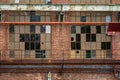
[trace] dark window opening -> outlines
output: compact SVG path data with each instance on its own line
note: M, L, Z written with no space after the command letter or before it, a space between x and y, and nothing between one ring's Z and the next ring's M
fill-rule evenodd
M42 21L40 20L40 16L38 15L36 15L36 20L34 21L38 22Z
M30 15L35 15L35 11L30 11Z
M24 38L24 34L20 34L20 42L24 42L25 41Z
M10 25L9 31L10 33L14 33L14 25Z
M40 49L40 43L36 43L36 49Z
M35 41L35 34L31 34L31 41Z
M86 33L91 33L91 31L90 26L86 26Z
M86 42L90 42L91 41L91 37L90 36L91 34L86 34Z
M60 14L60 22L63 22L64 16L63 14Z
M35 50L35 43L33 42L31 42L31 50Z
M35 40L36 42L40 42L40 34L36 34L35 36Z
M96 34L92 34L92 36L91 41L94 42L96 41Z
M86 22L86 16L81 16L81 22Z
M41 25L40 30L41 33L45 33L46 29L47 28L43 25Z
M86 33L86 26L81 26L81 33Z
M30 45L29 42L25 42L25 50L29 50L30 49Z
M80 49L81 47L80 43L76 43L76 49Z
M96 26L96 33L101 33L101 26Z
M101 42L101 49L105 50L106 49L111 49L111 42Z
M71 37L71 41L74 41L74 37Z
M79 42L82 40L79 38L81 38L80 34L76 34L76 41Z
M24 36L24 40L25 42L29 42L30 41L30 37L29 34L25 34Z
M72 26L71 27L71 33L76 33L76 26L74 25Z
M30 31L31 33L35 33L35 25L30 25Z
M2 18L1 17L1 13L0 16L0 22Z
M75 49L75 42L71 42L71 49Z
M91 58L91 52L92 51L88 50L86 52L86 58Z

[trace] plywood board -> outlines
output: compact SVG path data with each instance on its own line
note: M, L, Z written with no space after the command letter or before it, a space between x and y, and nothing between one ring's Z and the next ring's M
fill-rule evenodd
M15 35L14 34L10 34L10 42L14 42L15 40Z
M91 49L94 50L96 49L96 42L91 42Z
M14 26L15 32L15 33L19 33L20 29L18 28L21 28L17 25Z
M96 26L91 26L91 33L96 33Z
M75 22L75 16L71 16L71 22Z
M41 50L45 50L46 48L46 43L45 42L41 42L40 45Z
M25 32L24 25L20 25L19 28L20 26L20 33L24 33Z
M39 41L44 42L46 41L46 35L44 34L39 35L42 37L40 38L41 40Z
M30 22L30 20L29 16L27 16L23 17L25 18L25 22ZM27 15L27 13L25 14Z
M81 42L86 42L86 34L81 34Z
M15 48L17 51L20 47L19 48L19 43L17 41L15 44Z
M51 48L51 43L50 42L48 43L47 41L46 46L46 50L50 50Z
M102 53L101 55L101 50L96 50L96 59L101 59Z
M91 43L90 42L86 42L86 48L87 50L91 50Z
M100 49L99 50L101 49L101 44L102 43L98 42L96 44L96 49Z
M46 57L47 59L51 59L51 54L50 50L46 50Z
M25 20L25 16L20 16L20 22L24 22Z
M106 32L106 27L105 26L101 26L101 33L105 34Z
M101 41L104 42L106 41L106 35L105 34L101 34Z
M75 21L78 22L80 22L80 16L76 16L76 17Z
M76 26L76 33L81 33L81 27L80 26Z
M101 42L101 36L103 35L99 34L96 34L96 42Z
M112 37L108 35L106 35L106 40L107 42L111 42L112 41Z
M106 50L102 50L101 52L102 56L102 59L105 59L106 57Z
M83 42L81 44L81 50L85 50L86 48L86 44L87 43Z
M31 59L35 59L35 50L31 50L30 53L30 57Z
M21 52L17 50L13 51L15 52L15 59L21 59L20 53Z
M87 16L86 18L86 22L90 22L91 20L90 16Z
M30 57L30 51L26 50L28 51L25 51L24 57L27 59L31 58Z
M19 42L20 41L19 34L15 34L15 42Z
M45 21L45 16L41 16L41 22L45 22L46 20Z
M9 49L14 49L15 45L14 47L14 42L10 42Z
M46 34L46 42L51 42L51 35L50 34Z
M40 34L40 25L36 25L35 32L35 33Z
M70 58L75 59L75 50L72 50L71 53Z
M13 22L15 21L15 17L11 15L9 19L12 23Z
M15 16L15 22L19 22L20 20L20 16Z
M24 42L20 42L20 50L24 50L25 48L25 43Z
M30 26L29 25L25 25L24 29L25 27L25 33L30 33Z

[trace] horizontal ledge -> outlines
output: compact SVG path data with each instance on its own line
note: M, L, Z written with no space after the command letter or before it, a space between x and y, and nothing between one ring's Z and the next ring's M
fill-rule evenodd
M120 5L116 5L102 4L48 4L50 5L44 4L0 4L0 10L12 10L27 11L33 10L42 11L120 11Z
M119 22L0 22L0 25L32 25L30 24L41 25L39 24L44 25L50 25L59 24L72 25L108 25L109 23L113 23L120 24Z

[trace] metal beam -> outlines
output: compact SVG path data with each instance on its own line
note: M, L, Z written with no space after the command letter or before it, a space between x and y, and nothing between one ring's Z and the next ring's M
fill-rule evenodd
M50 5L44 4L30 4L32 5L28 4L0 4L0 11L5 10L12 10L27 11L33 10L42 11L120 11L120 5L115 5L101 4L48 4Z

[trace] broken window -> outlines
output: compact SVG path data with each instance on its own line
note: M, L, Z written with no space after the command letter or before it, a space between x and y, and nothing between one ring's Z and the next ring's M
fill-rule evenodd
M101 49L105 50L106 49L111 49L111 42L101 42Z
M81 33L86 33L86 26L81 26Z
M71 49L75 49L75 42L71 42Z
M20 34L20 42L24 42L25 41L24 38L24 34Z
M40 42L40 34L36 34L35 36L35 40L36 42Z
M96 41L96 34L91 34L91 41L94 42Z
M80 43L76 43L76 49L80 49L81 47Z
M91 34L86 34L86 42L90 42L91 40L91 36L90 38Z
M101 33L101 26L96 26L96 33Z
M89 41L94 42L96 41L96 34L86 34L86 42L91 42Z
M35 41L35 34L31 34L31 41Z
M81 41L80 38L81 38L80 34L76 34L76 42L80 42Z
M25 42L29 42L30 41L30 37L29 34L24 34L24 40Z
M36 49L40 49L40 43L38 41L36 44Z
M31 50L35 50L35 43L33 42L31 42Z
M30 25L30 31L31 33L35 33L35 25Z
M30 43L29 42L25 42L25 50L29 50L30 48Z

